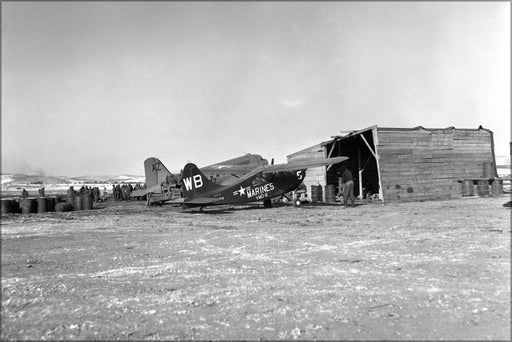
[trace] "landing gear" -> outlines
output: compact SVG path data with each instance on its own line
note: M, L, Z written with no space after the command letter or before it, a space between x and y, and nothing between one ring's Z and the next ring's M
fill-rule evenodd
M264 207L266 208L270 208L272 207L272 203L270 199L263 201Z
M302 205L302 201L298 198L294 200L294 206L296 207L300 207Z

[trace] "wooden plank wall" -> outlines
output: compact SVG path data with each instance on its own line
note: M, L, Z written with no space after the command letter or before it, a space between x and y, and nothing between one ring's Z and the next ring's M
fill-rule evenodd
M423 200L462 197L461 181L467 179L475 180L483 177L484 162L494 162L492 147L492 133L484 129L477 130L445 129L430 130L421 128L413 130L383 129L378 129L378 150L384 201L395 200Z

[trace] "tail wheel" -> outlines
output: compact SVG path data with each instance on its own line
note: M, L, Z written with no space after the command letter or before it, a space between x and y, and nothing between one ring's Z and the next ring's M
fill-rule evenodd
M299 199L295 199L294 202L294 206L297 207L301 206L302 204L301 200Z

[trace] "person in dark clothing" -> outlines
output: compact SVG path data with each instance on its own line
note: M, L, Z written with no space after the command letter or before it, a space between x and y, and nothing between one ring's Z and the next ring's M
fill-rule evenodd
M95 202L99 202L100 192L98 187L93 187L92 190L93 201Z
M74 199L76 194L74 189L73 186L69 186L71 187L67 190L67 202L72 204L74 203Z
M22 198L24 199L28 197L28 193L24 188L22 191Z
M118 183L115 187L115 191L114 196L115 194L115 199L116 201L120 201L121 199L121 188L119 184Z
M350 170L345 166L343 166L342 169L342 173L343 195L343 200L345 205L348 205L347 204L350 199L350 204L354 204L354 182L352 174Z

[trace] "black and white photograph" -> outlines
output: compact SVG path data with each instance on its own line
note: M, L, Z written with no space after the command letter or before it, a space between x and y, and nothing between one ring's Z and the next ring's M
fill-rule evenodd
M1 302L0 337L1 341L140 340L177 341L203 340L262 341L474 340L507 341L511 339L511 46L511 1L1 1Z

